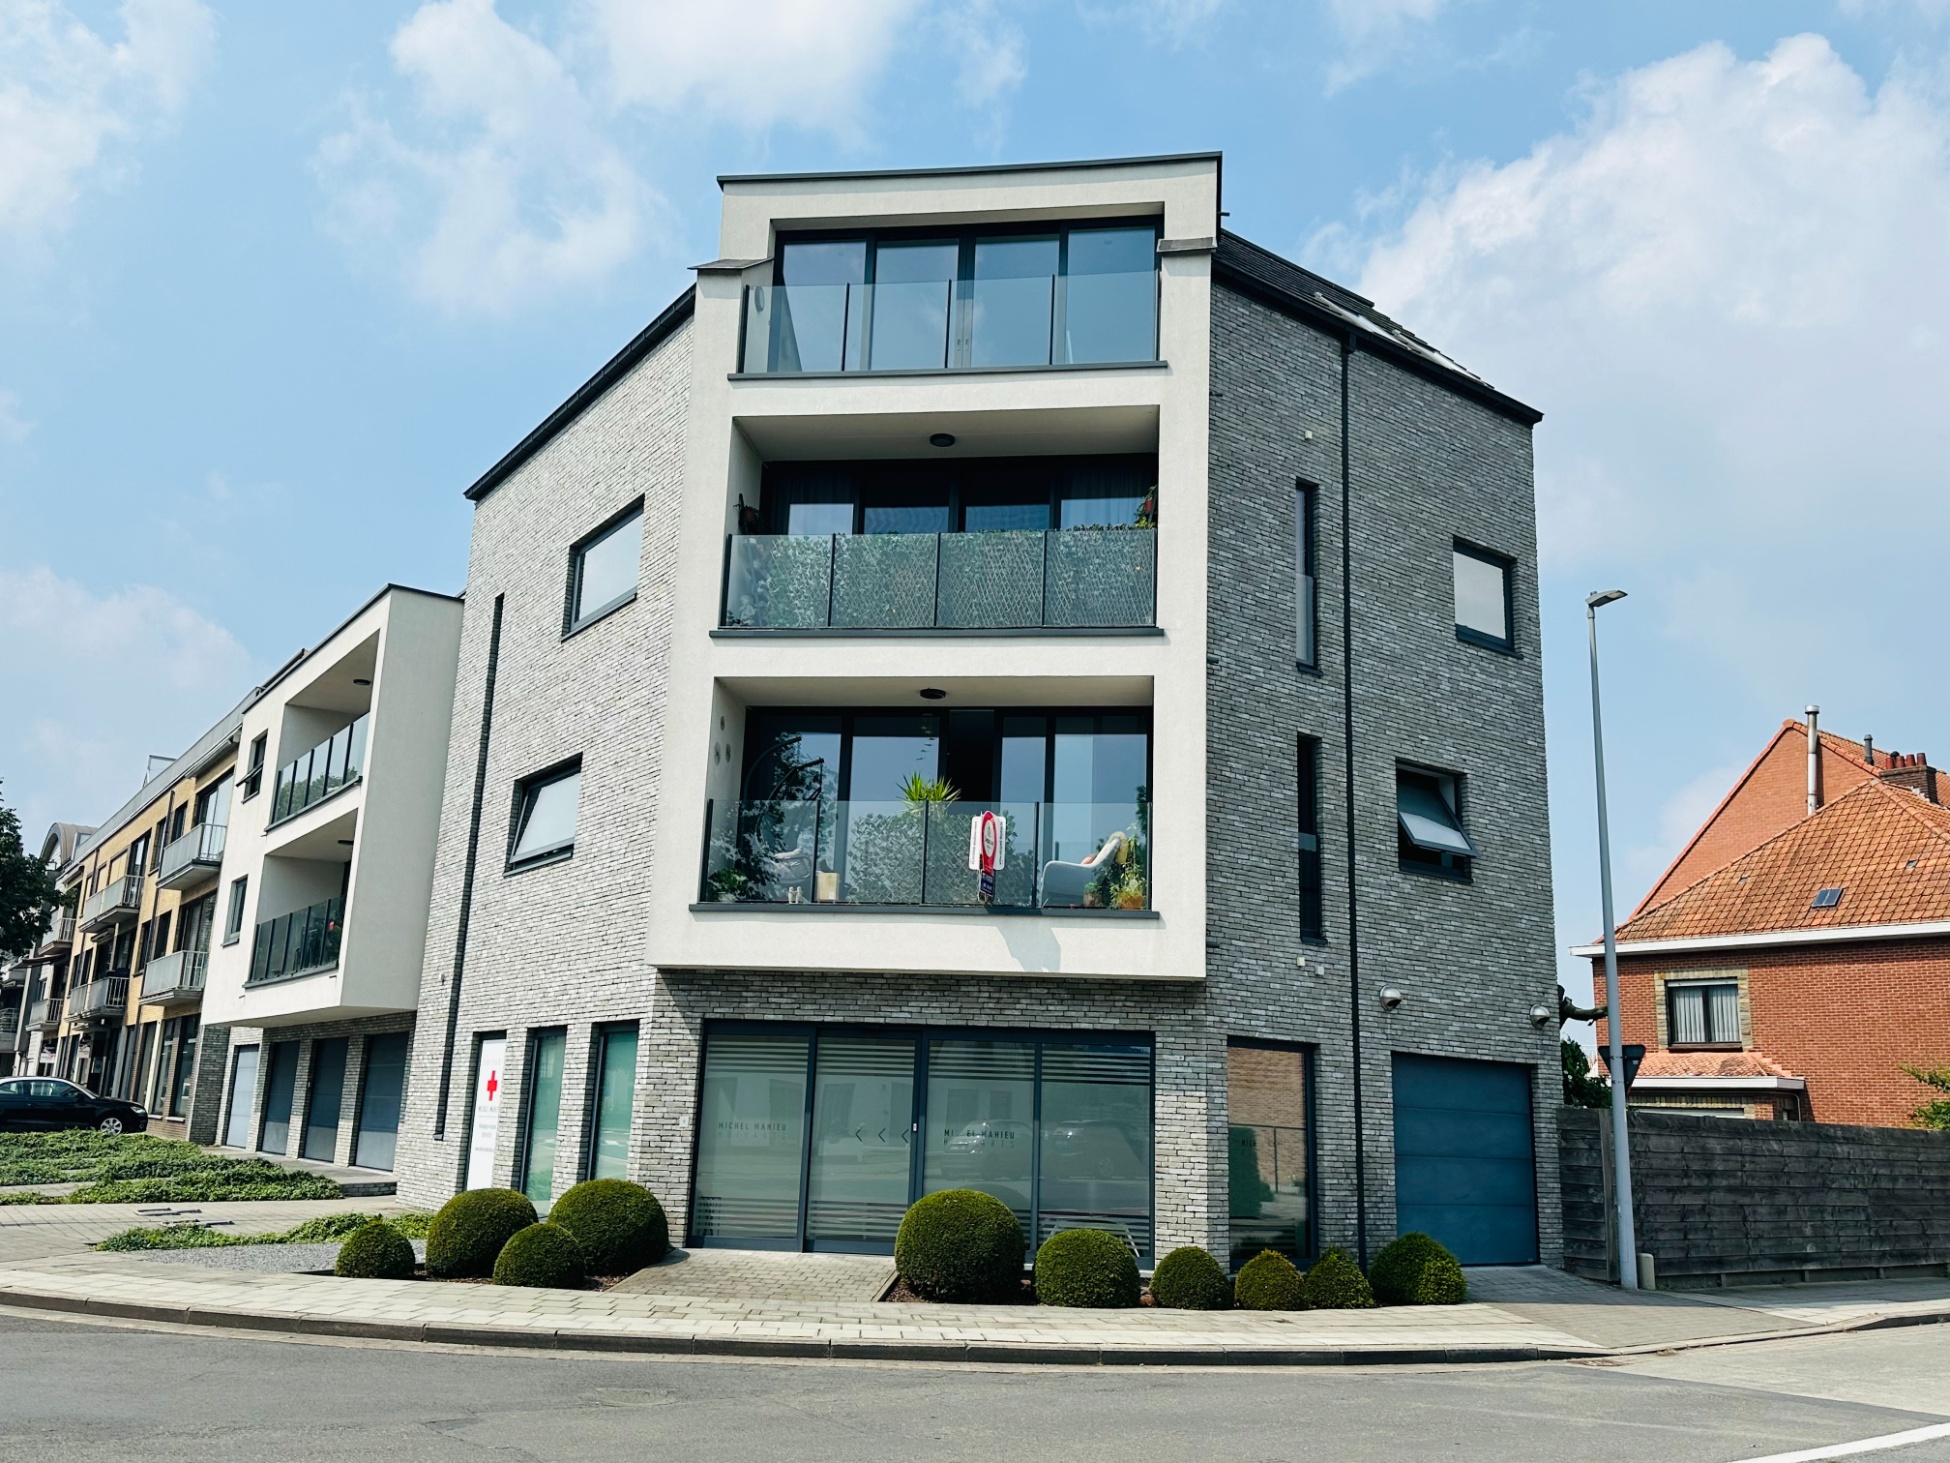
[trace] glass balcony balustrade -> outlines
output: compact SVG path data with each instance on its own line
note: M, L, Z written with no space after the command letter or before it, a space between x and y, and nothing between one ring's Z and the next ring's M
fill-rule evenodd
M90 932L102 927L134 919L139 911L143 875L131 873L110 881L102 886L82 903L80 915L81 928Z
M361 778L366 755L370 716L368 712L323 742L278 769L270 820L273 825L295 816Z
M1150 907L1148 807L1143 804L926 801L811 801L770 800L712 804L702 897L703 902L782 905L821 904L885 906L1036 908L1144 910ZM985 812L997 815L1004 823L991 900L982 900L979 869L970 869L972 826Z
M721 623L730 629L894 629L1123 628L1152 626L1156 619L1156 530L1148 528L1100 528L1047 531L731 536Z
M146 1003L165 1003L199 996L204 987L208 956L204 951L183 949L152 959L144 970L141 986L141 1000Z
M62 997L44 998L33 1002L28 1009L28 1025L32 1028L47 1031L54 1029L60 1023L62 1011Z
M75 936L76 918L73 913L62 911L54 914L47 931L42 934L36 946L36 954L45 954L71 946Z
M181 888L214 876L220 868L227 835L227 825L202 822L164 847L157 866L157 882L161 888Z
M248 984L261 984L333 967L338 961L343 930L345 900L334 897L256 925Z

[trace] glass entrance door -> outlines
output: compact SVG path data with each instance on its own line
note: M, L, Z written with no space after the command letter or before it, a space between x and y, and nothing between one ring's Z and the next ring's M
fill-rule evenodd
M694 1242L752 1248L801 1248L800 1212L806 1124L809 1035L712 1034L707 1038L698 1124L698 1141L692 1225Z
M849 1035L821 1035L816 1041L812 1132L808 1176L807 1234L808 1248L881 1252L890 1248L907 1207L912 1184L916 1040Z

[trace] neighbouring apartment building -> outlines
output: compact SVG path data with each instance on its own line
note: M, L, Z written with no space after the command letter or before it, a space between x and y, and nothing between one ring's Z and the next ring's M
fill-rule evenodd
M423 960L355 993L350 954L330 981L246 976L243 950L213 955L205 1018L231 1024L232 1089L268 1086L262 1044L325 1031L414 1031L400 1152L401 1196L432 1205L461 1187L508 1183L544 1203L584 1175L629 1175L658 1193L683 1244L884 1251L915 1196L966 1185L1002 1196L1036 1241L1069 1224L1115 1228L1146 1259L1188 1242L1231 1255L1380 1244L1399 1230L1428 1230L1473 1263L1559 1259L1554 1114L1560 1098L1530 433L1539 418L1346 290L1222 230L1218 154L1084 164L724 179L720 253L689 290L479 481ZM360 860L384 841L328 803L280 838L275 813L233 816L233 837L311 870L278 886L241 863L246 925L344 897L347 951L359 940L359 898L397 899L396 938L414 935L403 879L364 895ZM245 711L244 738L269 725L282 757L331 725Z
M53 1037L59 1026L59 1008L75 933L75 911L72 897L47 912L46 927L31 950L0 967L0 1075L43 1075L51 1073L55 1048ZM56 822L45 833L37 855L50 869L63 869L79 843L96 831L88 826Z
M189 1110L200 1035L203 962L214 915L216 869L222 857L237 745L238 710L231 710L179 757L152 759L145 783L120 809L76 843L59 879L74 916L65 982L50 981L41 1030L54 1044L52 1072L94 1090L140 1102L152 1113L152 1131L182 1137Z
M1820 731L1812 714L1808 723L1786 722L1617 934L1623 1038L1647 1047L1629 1102L1734 1117L1903 1127L1932 1093L1904 1070L1950 1066L1950 846L1950 810L1942 806L1938 773L1923 755L1881 751ZM1602 946L1578 947L1601 973Z
M391 1170L417 1005L460 629L459 599L389 585L315 647L295 657L244 703L236 720L238 767L228 837L214 884L215 916L203 995L204 1036L191 1138L265 1154Z

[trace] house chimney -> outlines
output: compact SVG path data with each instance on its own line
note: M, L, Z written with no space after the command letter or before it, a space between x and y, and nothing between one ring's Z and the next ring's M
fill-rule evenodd
M1807 768L1807 812L1811 815L1821 808L1821 790L1818 717L1820 708L1810 703L1806 708Z
M1874 744L1872 735L1865 734L1863 741L1865 760L1872 771L1875 767L1875 755Z
M1929 765L1927 753L1890 755L1888 766L1878 771L1877 775L1887 785L1910 789L1934 804L1939 802L1936 769Z

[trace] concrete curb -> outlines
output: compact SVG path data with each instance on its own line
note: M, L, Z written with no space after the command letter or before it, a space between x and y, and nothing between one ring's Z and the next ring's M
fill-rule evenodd
M447 1345L655 1356L933 1362L1088 1367L1119 1366L1269 1367L1460 1365L1611 1359L1812 1336L1950 1323L1950 1303L1930 1312L1867 1316L1826 1325L1613 1348L1596 1346L1504 1346L1276 1347L914 1341L662 1335L591 1329L370 1321L347 1317L160 1305L0 1287L0 1305L90 1316L206 1328Z

